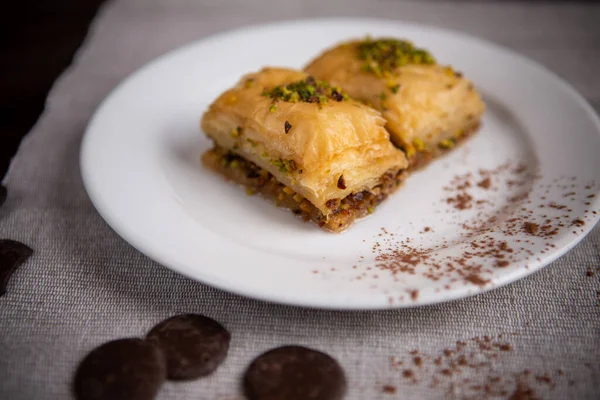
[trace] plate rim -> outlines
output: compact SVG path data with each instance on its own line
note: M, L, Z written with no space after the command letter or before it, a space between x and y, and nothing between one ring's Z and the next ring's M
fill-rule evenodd
M542 64L514 50L489 40L460 31L424 24L394 19L380 18L356 18L335 17L331 18L311 18L283 20L245 25L234 29L218 31L165 52L139 67L117 83L99 104L89 120L81 141L79 157L80 171L85 191L97 212L114 232L138 251L163 266L177 273L204 284L232 294L244 296L252 299L290 306L319 309L352 310L380 310L419 307L470 298L513 283L530 275L549 265L567 253L583 240L593 229L600 219L600 215L595 216L578 234L550 255L545 257L542 262L533 262L530 268L522 268L518 271L507 276L502 282L480 288L473 292L455 290L430 301L419 301L403 303L385 304L362 303L347 305L336 302L310 301L306 298L298 299L292 297L283 299L256 289L252 291L237 288L233 285L215 281L208 282L188 272L188 268L181 268L178 263L164 258L159 251L155 251L141 241L124 224L120 224L111 214L108 206L102 203L92 184L91 173L86 162L86 155L90 146L90 132L104 110L133 79L163 62L196 46L240 35L249 31L254 32L278 28L288 28L293 25L321 24L331 22L347 24L396 24L413 29L417 29L451 35L460 40L474 41L496 52L504 53L549 78L584 110L600 136L600 117L588 101L566 80ZM596 198L595 204L600 203L600 199Z

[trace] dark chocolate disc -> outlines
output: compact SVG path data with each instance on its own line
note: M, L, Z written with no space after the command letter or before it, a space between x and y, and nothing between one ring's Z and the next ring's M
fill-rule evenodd
M344 373L338 362L328 355L318 351L298 346L285 346L265 352L253 361L245 373L244 384L246 394L250 400L341 400L346 392L346 381Z
M3 205L7 197L7 188L2 185L0 185L0 207Z
M170 318L156 325L147 335L147 339L156 342L162 350L165 356L167 367L167 375L170 380L182 380L193 379L208 375L214 371L226 359L230 341L230 333L219 323L205 316L193 314L186 314Z
M33 251L30 247L20 242L8 239L0 239L0 297L6 292L6 286L10 278L17 268L22 264L32 255Z
M162 353L155 344L141 339L118 339L107 343L98 347L88 354L78 367L75 378L74 387L75 395L78 400L141 400L154 399L164 380L166 373L165 363Z

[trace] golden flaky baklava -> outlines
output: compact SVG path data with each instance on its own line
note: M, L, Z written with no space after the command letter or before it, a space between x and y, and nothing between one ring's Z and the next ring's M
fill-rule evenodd
M410 42L391 38L367 39L343 43L327 51L309 64L305 70L317 79L322 79L340 87L354 98L380 110L387 122L386 126L394 143L405 151L412 170L421 167L434 158L451 149L478 129L484 106L480 96L470 81L451 67L440 65L428 51L416 47Z
M212 104L202 118L201 128L214 142L214 148L203 155L203 163L229 179L246 186L248 194L259 193L307 220L312 220L324 229L336 232L346 229L356 219L367 215L401 183L408 163L403 152L394 147L384 126L385 122L378 111L351 99L340 89L313 78L301 71L281 68L266 68L242 78L236 86L225 92Z

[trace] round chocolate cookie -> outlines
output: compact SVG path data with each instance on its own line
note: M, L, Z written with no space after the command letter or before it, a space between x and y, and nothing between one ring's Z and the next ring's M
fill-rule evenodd
M147 339L156 342L163 351L166 361L168 378L172 380L185 380L197 378L211 374L223 361L227 355L231 335L221 324L205 316L193 314L186 314L172 317L156 325L147 335Z
M33 254L33 250L28 246L15 240L5 239L0 239L0 297L6 292L6 286L13 273Z
M245 372L244 383L246 394L250 400L338 400L343 398L346 390L346 381L344 373L338 362L328 355L318 351L298 346L286 346L267 351L254 360Z
M164 358L160 350L155 344L139 339L120 339L103 344L95 349L86 356L79 366L75 378L74 387L75 395L78 400L145 400L154 399L165 378L166 370Z

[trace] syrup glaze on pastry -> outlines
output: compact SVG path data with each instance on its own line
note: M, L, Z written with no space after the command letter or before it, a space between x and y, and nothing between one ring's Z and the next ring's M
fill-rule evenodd
M235 87L223 93L209 108L202 118L201 128L215 143L215 147L203 156L204 163L228 178L244 185L252 192L259 192L328 230L339 231L348 227L355 219L372 212L374 207L398 186L402 179L408 163L404 154L392 145L383 119L378 111L352 99L339 88L313 78L304 72L285 68L266 68L261 71L244 76ZM295 202L290 205L287 196Z
M423 166L430 160L449 150L478 129L485 106L473 84L460 73L449 66L440 65L428 51L417 47L408 41L391 38L367 39L343 43L326 51L304 69L315 78L329 81L333 85L337 85L352 97L381 111L393 142L405 151L412 169Z

